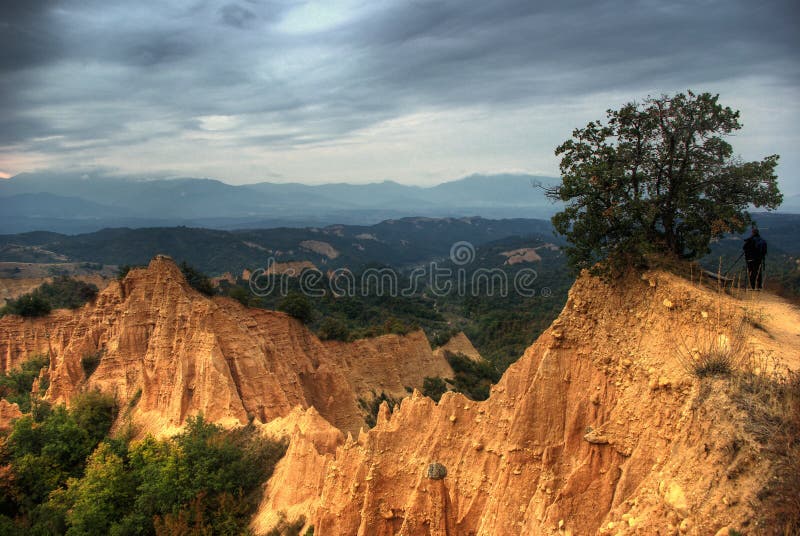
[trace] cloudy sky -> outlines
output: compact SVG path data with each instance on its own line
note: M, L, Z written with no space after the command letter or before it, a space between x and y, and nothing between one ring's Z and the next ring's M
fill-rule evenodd
M309 3L299 0L244 0L229 3L208 1L14 0L0 2L0 176L47 168L98 169L133 175L214 177L234 184L259 181L368 182L390 179L411 184L431 184L469 174L517 171L556 175L559 165L552 151L575 128L630 100L688 89L721 93L721 103L741 110L744 127L731 142L745 160L780 153L779 173L785 193L800 193L800 10L796 1L744 0L568 0L554 1L516 0L333 0Z

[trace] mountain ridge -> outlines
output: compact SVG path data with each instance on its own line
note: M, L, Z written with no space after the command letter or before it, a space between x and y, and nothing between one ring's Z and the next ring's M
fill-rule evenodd
M428 187L405 185L391 181L362 184L334 183L313 185L264 182L252 184L233 185L209 178L141 179L93 174L41 172L24 173L0 182L0 205L11 207L20 199L14 196L27 195L28 205L53 205L54 196L63 197L61 207L54 206L44 215L31 210L17 211L12 215L0 211L0 233L24 232L38 230L65 232L85 232L106 227L187 225L217 228L251 227L269 221L273 225L303 226L340 223L361 224L414 214L425 216L548 217L557 209L534 184L554 182L555 178L522 174L474 175ZM78 199L82 201L80 217L73 214Z

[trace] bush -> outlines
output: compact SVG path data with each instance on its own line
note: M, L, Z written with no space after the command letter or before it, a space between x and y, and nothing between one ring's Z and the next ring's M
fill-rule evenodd
M98 442L106 436L116 418L118 408L114 397L103 393L98 390L92 390L75 396L71 403L70 413L77 424L89 434L90 439L94 442Z
M694 374L700 378L718 375L729 375L733 370L733 356L727 351L723 349L716 349L700 355L693 368Z
M250 306L252 294L247 290L239 286L232 286L228 291L228 296L236 300L240 303L245 306Z
M305 295L298 293L289 293L278 305L278 310L282 311L306 324L312 320L313 314L311 303Z
M18 315L24 317L41 317L49 314L52 308L49 302L35 293L31 293L22 296L15 300L8 302L4 309L4 313Z
M81 365L84 372L86 378L88 379L98 367L101 361L103 354L103 350L97 350L97 351L85 354L81 359Z
M199 416L188 419L185 431L170 440L146 439L130 449L124 448L118 453L108 448L95 452L85 478L71 483L66 494L67 520L71 526L96 527L112 533L121 531L126 527L137 527L145 534L205 533L224 534L241 534L245 531L257 504L260 485L271 473L275 465L285 451L287 445L263 439L255 428L247 427L228 431L207 422ZM100 504L103 508L83 508L79 506Z
M494 366L487 361L475 361L462 354L447 352L446 358L455 374L453 381L453 390L462 393L469 398L473 400L486 400L489 396L490 390L490 386L495 383L500 379L500 374Z
M123 280L132 269L143 267L140 265L133 265L126 264L118 266L117 273L116 277L119 281Z
M4 374L0 375L0 398L4 398L11 403L17 403L21 411L24 413L30 412L32 403L31 392L35 379L40 375L40 371L49 365L49 357L41 355L35 356L22 363L19 368L13 369Z
M89 396L82 401L78 400L74 409L68 410L62 405L40 415L41 421L28 414L15 421L7 441L2 463L11 465L13 472L13 506L17 514L30 514L41 509L42 504L52 491L66 484L68 478L80 476L83 472L87 458L110 428L113 419L110 415L109 404L113 405L113 399L98 394Z
M320 339L325 340L331 340L346 341L350 340L350 333L349 329L345 323L337 318L328 318L324 319L317 333Z
M10 467L11 478L4 478L0 489L1 527L11 533L44 534L244 534L258 504L261 485L269 476L286 449L286 444L264 439L252 425L229 431L207 422L200 416L188 419L185 430L171 439L159 440L149 437L135 444L119 439L97 440L106 435L116 409L109 398L96 391L75 398L72 410L59 405L41 424L26 416L16 421L6 448L1 452L0 467Z
M216 290L211 281L207 276L184 261L180 263L180 268L188 284L197 291L207 296L212 296L216 294Z
M375 426L381 404L385 401L391 407L399 404L400 400L389 396L382 392L378 395L373 391L371 400L367 400L363 398L358 398L358 404L365 413L365 421L369 428L371 428Z
M75 309L92 300L97 296L98 288L94 285L65 276L58 276L50 283L44 283L35 290L16 299L9 301L3 310L3 314L14 314L26 317L38 317L45 316L50 313L52 309L63 308Z
M44 283L34 291L34 294L39 296L49 303L53 309L63 308L75 309L80 307L84 304L95 299L99 290L95 285L66 276L58 276L50 283Z
M300 532L306 523L305 517L301 516L293 522L287 521L285 512L279 512L279 519L275 526L270 531L266 533L266 536L300 536ZM314 535L313 526L306 531L305 535Z
M440 401L441 397L447 390L447 386L444 380L440 377L424 377L423 383L422 394L429 397L438 403Z

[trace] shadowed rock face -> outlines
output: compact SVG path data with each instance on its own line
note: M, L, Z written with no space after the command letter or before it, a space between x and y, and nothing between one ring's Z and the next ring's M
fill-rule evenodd
M697 380L675 358L676 341L695 332L718 311L723 320L713 327L728 333L742 316L742 304L665 273L648 273L642 281L634 276L613 286L585 275L576 282L562 314L506 373L486 401L475 403L458 394L446 393L438 404L416 392L392 411L383 404L375 427L355 438L339 436L336 447L318 440L326 423L290 430L291 447L270 481L253 527L258 534L268 532L282 511L292 520L302 514L320 535L489 535L681 533L714 534L723 526L753 527L759 515L757 495L777 469L757 453L760 447L745 431L746 414L739 412L726 392L724 380ZM768 350L775 346L768 334L752 332L748 342ZM427 472L433 460L447 468L446 477L431 481ZM733 454L729 441L736 436L748 445ZM730 466L748 467L729 479ZM295 472L309 476L304 482L292 478Z
M27 320L15 317L0 318L0 363L5 371L37 353L50 354L50 385L46 395L52 402L67 402L82 389L95 388L114 394L143 431L161 435L175 432L189 415L202 412L207 419L226 425L246 423L250 417L263 423L288 414L295 406L316 408L320 415L344 431L357 432L364 423L357 397L371 397L373 390L400 397L405 393L405 386L421 386L424 376L453 374L445 359L434 355L422 331L403 337L391 335L351 343L321 342L298 321L282 313L246 308L227 298L208 299L188 286L177 266L167 257L156 257L146 269L133 269L123 281L113 283L99 295L96 302L74 312L58 311L44 319ZM88 379L81 363L83 356L101 353L100 364Z

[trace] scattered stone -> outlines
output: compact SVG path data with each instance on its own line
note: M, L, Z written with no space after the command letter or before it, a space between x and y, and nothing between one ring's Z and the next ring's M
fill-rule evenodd
M676 483L670 483L667 487L665 495L665 500L680 516L684 518L688 516L688 504L684 493L680 486Z
M600 433L596 430L591 430L586 434L582 437L588 442L592 444L608 444L609 442L608 438L604 435Z
M447 470L445 466L438 462L434 462L429 464L426 471L426 478L433 480L440 480L444 479L447 475Z
M667 309L672 309L674 305L673 302L668 299L664 299L663 304Z

